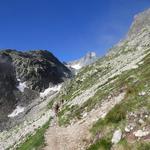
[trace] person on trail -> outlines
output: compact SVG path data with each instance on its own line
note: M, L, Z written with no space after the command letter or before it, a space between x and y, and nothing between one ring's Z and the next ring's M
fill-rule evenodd
M56 117L59 111L60 106L59 105L57 102L56 105L54 106L54 110Z
M64 103L64 99L62 99L61 102L61 107Z

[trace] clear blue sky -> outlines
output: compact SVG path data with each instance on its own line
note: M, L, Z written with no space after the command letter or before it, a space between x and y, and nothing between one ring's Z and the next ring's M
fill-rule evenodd
M105 54L107 50L111 47L122 38L128 30L133 18L135 14L144 10L150 7L150 0L0 0L0 48L9 48L21 50L40 49L44 49L49 50L55 54L59 59L66 61L75 59L80 57L89 51L95 51L100 56Z

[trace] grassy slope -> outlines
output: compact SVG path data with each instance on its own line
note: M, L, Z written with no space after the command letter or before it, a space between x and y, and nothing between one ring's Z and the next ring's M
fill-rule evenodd
M149 93L150 89L150 55L149 55L144 58L144 63L139 66L139 68L131 70L125 72L119 76L118 76L114 86L120 87L122 86L126 86L127 88L127 93L124 100L119 104L114 107L106 116L104 119L101 119L96 122L91 129L91 131L93 134L93 139L95 139L97 135L102 134L103 138L101 139L97 139L96 142L89 147L89 150L96 150L103 149L105 150L110 149L109 145L110 145L113 132L115 128L119 127L123 129L125 126L127 122L126 117L127 113L130 112L137 110L137 111L141 109L141 108L145 108L150 111L150 100L149 102L150 97L148 93ZM127 139L122 139L122 140L118 145L118 150L148 150L150 149L150 145L149 143L145 143L141 141L138 141L132 144L130 144L125 140ZM139 92L140 92L144 90L147 94L143 96L139 96ZM144 120L148 122L146 123L149 124L148 120Z
M112 69L111 61L118 57L119 57L119 55L130 52L131 51L127 51L125 52L120 50L121 48L118 50L122 53L118 53L108 56L106 56L98 60L93 64L86 67L81 70L74 79L72 79L70 83L66 86L65 91L65 92L60 95L58 99L63 99L66 101L70 101L83 92L87 89L91 87L96 84L99 80L100 79L109 73ZM116 86L115 84L110 82L119 77L116 76L116 77L109 79L107 83L98 87L98 90L93 97L86 101L83 105L79 107L79 106L74 107L74 109L70 108L66 103L66 105L61 111L59 114L59 124L61 125L65 125L69 124L71 120L75 118L80 119L83 112L92 110L95 106L100 105L101 101L102 100L103 100L111 93L115 93L120 89L122 85L117 85L115 81Z
M46 131L49 126L50 121L49 121L39 129L37 129L36 133L34 135L30 135L25 142L19 145L17 149L18 150L38 150L42 148L45 144L45 142L44 135Z
M93 134L93 139L95 139L96 135L100 133L103 133L103 138L98 140L87 149L92 150L97 150L101 149L104 150L108 150L112 147L111 141L113 130L117 127L125 128L126 120L126 116L127 112L132 111L141 107L146 107L150 110L150 103L148 100L149 96L147 94L143 97L138 97L138 93L142 90L148 91L150 86L150 54L144 60L144 64L141 64L139 68L127 71L122 74L111 79L104 85L101 86L94 96L84 103L81 107L77 106L73 106L73 108L71 108L66 105L58 114L59 120L60 125L65 125L69 123L71 119L75 118L80 119L81 113L85 111L89 111L97 105L99 105L103 99L107 98L110 93L114 93L119 91L119 89L126 86L127 93L124 101L117 105L107 114L106 118L102 120L100 119L97 123L93 125L91 131ZM94 81L89 79L83 82L78 79L89 71L91 68L87 67L82 70L80 74L68 85L71 87L67 87L67 91L65 94L59 95L60 97L56 99L62 99L68 100L72 99L72 94L74 98L78 93L74 94L72 93L79 88L78 85L81 85L80 89L84 90L94 82L95 82L98 77L95 73L94 76ZM37 149L41 148L44 144L44 134L48 126L46 125L39 129L38 129L35 135L29 137L23 144L19 146L18 150L32 150L33 148ZM149 144L140 142L136 143L137 149L149 150ZM129 145L125 138L119 144L123 148L127 148L130 150L132 147L132 145ZM71 112L65 115L63 115L67 112ZM51 102L49 107L52 106ZM109 81L114 81L112 83Z
M98 80L103 76L110 72L111 68L109 65L105 67L101 67L103 66L103 62L113 58L106 57L104 57L100 59L95 63L82 69L77 75L74 79L72 79L70 83L67 85L65 89L66 89L65 92L60 95L59 95L58 99L63 99L66 101L70 101L74 98L82 93L82 91L84 91L92 86L97 83ZM81 106L79 107L78 105L70 107L71 106L65 105L61 111L58 115L59 119L59 125L65 125L69 124L71 120L76 118L79 119L81 118L81 115L85 110L86 107L86 111L90 111L96 105L100 103L100 101L104 99L113 89L110 88L113 84L110 85L109 82L115 78L111 79L106 83L105 84L100 86L100 90L98 90L94 96L87 101Z

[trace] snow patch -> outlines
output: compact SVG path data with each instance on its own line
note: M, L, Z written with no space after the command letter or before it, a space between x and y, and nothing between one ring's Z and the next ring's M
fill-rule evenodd
M48 95L51 91L55 92L60 91L60 90L62 86L62 84L57 85L52 87L47 88L45 91L40 93L40 97L42 97L42 98Z
M20 82L20 79L16 79L19 81L19 85L16 87L22 92L24 92L24 89L27 88L26 82L22 82L24 83Z
M24 112L25 108L20 106L17 106L15 110L10 114L7 116L10 118L12 118L19 115L20 113Z
M112 142L113 144L117 144L121 139L122 135L122 131L119 129L120 130L116 130L113 135Z
M71 67L77 70L81 69L83 67L79 64L73 64L75 65L71 65Z

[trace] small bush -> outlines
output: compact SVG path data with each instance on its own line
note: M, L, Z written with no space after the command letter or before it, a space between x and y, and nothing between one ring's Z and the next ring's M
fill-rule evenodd
M118 104L107 114L105 120L106 118L106 123L118 123L126 118L126 112L127 110L125 106L124 107L120 104Z
M106 126L106 121L103 119L99 119L92 127L90 131L95 135L103 128L104 128L105 124Z
M112 145L110 140L106 139L101 139L99 140L88 148L87 150L110 150Z
M150 143L142 143L138 146L138 150L150 150Z
M48 104L48 109L52 109L54 102L52 99Z
M109 113L108 113L104 119L99 119L92 127L90 131L95 135L97 133L101 131L108 126L113 124L117 124L124 120L126 118L126 114L127 110L126 105L118 104L113 108L112 109Z

